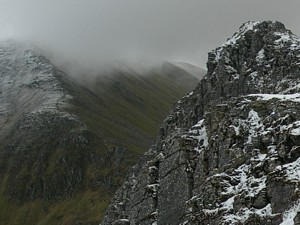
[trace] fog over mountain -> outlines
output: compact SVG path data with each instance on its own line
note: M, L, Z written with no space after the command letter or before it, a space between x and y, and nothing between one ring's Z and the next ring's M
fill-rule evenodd
M85 68L98 70L104 64L120 61L143 65L151 65L162 60L186 61L205 67L207 52L219 45L244 22L250 20L279 20L286 24L287 28L293 30L296 35L300 33L299 21L300 15L297 11L300 6L300 2L296 0L283 1L277 0L267 0L263 1L257 0L216 0L212 1L198 0L116 0L54 0L50 1L42 0L0 0L0 36L5 38L11 37L26 41L37 46L46 52L58 64L68 64L70 68L75 65Z

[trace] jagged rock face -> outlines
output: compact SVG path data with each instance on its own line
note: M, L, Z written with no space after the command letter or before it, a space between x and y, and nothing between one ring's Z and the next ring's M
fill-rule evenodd
M300 58L300 40L280 23L267 21L269 22L247 22L222 46L210 53L207 64L208 70L207 74L195 90L178 102L162 125L156 145L146 153L129 174L127 180L116 194L114 199L101 225L116 224L151 224L155 225L202 224L218 225L223 224L257 224L283 225L299 223L300 199L299 185L300 157L300 96L299 92Z

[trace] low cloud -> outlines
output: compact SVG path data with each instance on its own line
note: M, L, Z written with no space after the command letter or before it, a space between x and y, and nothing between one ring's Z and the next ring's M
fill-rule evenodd
M97 71L104 65L110 64L116 61L144 65L151 65L166 60L186 61L205 67L207 52L221 44L236 31L243 22L250 20L278 20L284 22L288 28L292 29L296 34L300 32L298 25L300 15L297 11L300 7L299 0L282 1L278 0L256 0L250 1L244 0L149 0L33 0L0 0L0 37L12 37L35 45L44 51L57 65L64 65Z

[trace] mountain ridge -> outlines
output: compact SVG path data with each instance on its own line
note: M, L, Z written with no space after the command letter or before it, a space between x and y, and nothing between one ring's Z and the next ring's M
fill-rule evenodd
M116 71L116 75L89 79L89 83L82 83L73 77L60 70L55 66L47 58L31 47L15 41L0 42L0 93L0 125L1 129L0 160L0 173L1 179L0 192L0 205L2 209L0 213L0 219L2 224L48 224L96 224L101 218L114 190L118 187L128 168L151 142L159 124L175 100L189 91L186 86L182 85L166 75L156 72L149 76L125 70ZM195 81L190 74L179 72L188 79Z
M206 73L207 71L204 69L197 66L193 65L189 63L173 61L170 63L172 63L182 69L191 74L200 80L201 80Z

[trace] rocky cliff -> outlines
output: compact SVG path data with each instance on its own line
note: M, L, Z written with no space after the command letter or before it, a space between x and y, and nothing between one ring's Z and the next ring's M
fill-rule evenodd
M300 144L300 40L281 23L267 21L265 22L248 22L242 25L238 31L220 47L209 53L207 65L208 70L207 74L194 91L178 101L161 127L156 143L141 159L128 175L126 181L116 194L101 225L150 225L198 225L202 224L219 225L223 224L272 225L285 225L300 224Z

